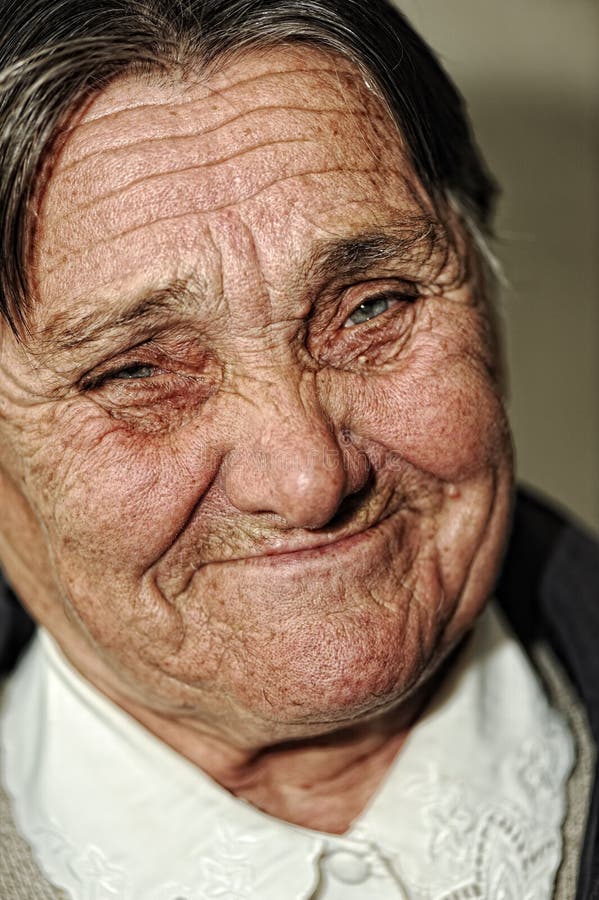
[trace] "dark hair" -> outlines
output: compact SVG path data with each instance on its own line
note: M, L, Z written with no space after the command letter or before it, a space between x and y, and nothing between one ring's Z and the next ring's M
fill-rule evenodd
M0 208L2 212L0 243L0 312L15 330L25 323L28 295L27 264L30 258L34 228L34 198L40 172L60 126L85 98L120 75L133 72L203 69L235 52L282 43L303 42L340 52L355 63L389 108L403 136L416 171L434 204L441 207L451 196L467 220L483 233L489 233L496 187L473 140L463 100L426 43L414 31L403 16L385 0L0 0Z

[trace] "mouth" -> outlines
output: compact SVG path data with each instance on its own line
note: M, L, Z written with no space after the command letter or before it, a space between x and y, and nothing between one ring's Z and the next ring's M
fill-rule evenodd
M400 514L399 510L389 510L366 523L362 523L362 527L347 528L340 532L335 533L330 531L324 534L306 534L293 540L283 538L270 541L266 547L256 548L256 552L240 554L223 560L215 560L206 565L222 565L228 563L242 563L253 566L277 566L303 564L313 561L339 557L374 539L389 526L391 520L395 520Z

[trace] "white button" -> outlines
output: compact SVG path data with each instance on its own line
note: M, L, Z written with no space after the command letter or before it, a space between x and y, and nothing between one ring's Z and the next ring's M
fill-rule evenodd
M362 857L347 851L339 851L328 856L326 860L328 869L333 876L340 881L347 884L358 884L364 881L368 876L370 872L370 867L368 861Z

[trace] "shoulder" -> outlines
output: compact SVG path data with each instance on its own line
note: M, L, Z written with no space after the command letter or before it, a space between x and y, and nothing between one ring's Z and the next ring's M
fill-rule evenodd
M19 655L32 636L35 629L34 624L19 602L13 591L4 580L0 570L0 678L12 670Z
M13 815L11 800L1 780L0 781L0 899L5 900L67 900L67 893L53 886L42 873L27 842L20 834ZM0 678L0 710L5 684ZM2 744L0 740L0 771L2 768Z
M528 492L520 491L516 503L511 536L497 588L497 598L522 644L530 650L536 645L548 645L562 665L584 709L595 747L599 747L599 545L596 539L554 507ZM576 900L599 899L599 779L596 771L588 812L586 832L581 853Z

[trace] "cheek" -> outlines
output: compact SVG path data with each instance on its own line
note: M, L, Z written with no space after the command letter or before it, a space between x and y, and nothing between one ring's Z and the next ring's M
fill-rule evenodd
M349 376L343 389L344 403L348 422L356 433L398 455L417 469L447 482L462 482L487 469L494 468L509 450L509 431L502 400L484 368L476 362L456 357L447 357L434 364L422 358L416 358L400 372Z
M184 528L198 500L213 478L218 465L215 455L191 426L175 434L148 435L114 422L96 409L79 412L73 409L58 413L39 454L39 463L29 468L28 489L32 502L44 524L59 568L74 571L83 560L81 570L102 581L109 577L139 577L170 545L174 536Z

